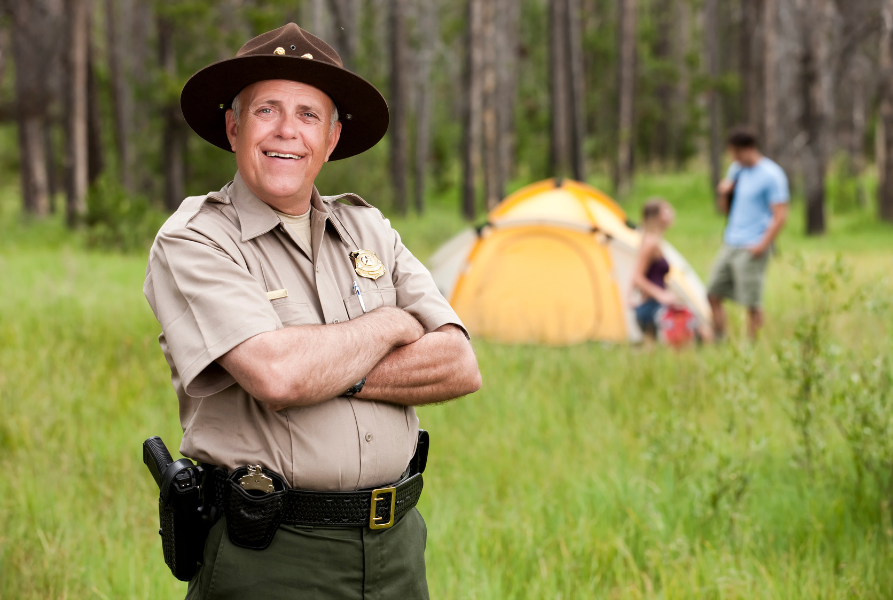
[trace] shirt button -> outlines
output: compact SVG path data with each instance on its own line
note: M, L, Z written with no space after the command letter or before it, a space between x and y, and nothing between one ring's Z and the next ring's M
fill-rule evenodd
M340 323L339 319L334 319L332 322L333 324L337 324Z
M365 438L367 442L371 442L373 438L373 434L371 433L367 433L365 436Z
M317 264L316 268L316 272L319 272L320 270L320 268Z

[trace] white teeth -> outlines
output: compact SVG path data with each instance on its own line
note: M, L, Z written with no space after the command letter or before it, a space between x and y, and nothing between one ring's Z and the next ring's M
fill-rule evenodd
M279 153L272 151L268 151L263 153L269 157L277 157L294 159L299 160L304 157L291 154Z

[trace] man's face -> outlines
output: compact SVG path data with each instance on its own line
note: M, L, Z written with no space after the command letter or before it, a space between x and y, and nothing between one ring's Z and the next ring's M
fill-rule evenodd
M227 135L236 157L238 169L247 186L262 200L285 213L302 206L309 198L315 178L338 142L342 125L338 121L332 129L330 122L334 107L331 99L324 92L310 85L286 80L268 80L255 83L245 88L240 94L241 110L237 126L232 109L226 112Z
M741 147L729 146L730 153L735 161L746 167L752 167L757 163L760 156L758 150L754 147Z

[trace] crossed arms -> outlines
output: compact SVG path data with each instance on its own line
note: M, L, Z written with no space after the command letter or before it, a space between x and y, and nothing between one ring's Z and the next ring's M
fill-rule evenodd
M481 377L471 345L457 326L447 324L428 334L414 317L402 309L383 307L346 323L289 327L257 335L247 340L220 357L218 361L249 394L272 410L316 404L337 396L363 378L367 378L363 390L355 397L404 405L418 405L448 400L477 391L481 385Z

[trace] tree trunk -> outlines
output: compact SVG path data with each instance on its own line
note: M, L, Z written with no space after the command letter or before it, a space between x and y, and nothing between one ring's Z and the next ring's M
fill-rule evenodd
M711 185L711 190L715 190L720 179L721 140L720 127L720 100L717 88L719 77L719 45L718 41L719 25L718 0L706 0L705 7L705 25L706 59L710 81L710 86L708 94L708 109L710 138L709 149Z
M116 8L119 0L105 0L105 19L107 54L108 59L113 122L118 174L123 188L128 191L133 190L129 140L130 139L131 109L130 87L128 84L126 70L123 64L126 52L122 44L119 32L121 23L127 23Z
M571 149L570 155L573 177L579 181L585 181L585 164L584 143L586 135L584 81L584 67L581 34L582 23L580 8L580 0L567 0L566 14L567 20L566 31L569 84L568 94L570 102L569 107L569 121Z
M617 195L622 198L628 194L632 178L633 131L636 45L636 0L619 0L618 4L620 17L619 21L618 106L618 150L617 161L614 177L614 185Z
M757 131L759 126L759 78L758 65L754 55L754 42L757 37L759 0L741 0L741 20L739 58L739 74L742 85L741 112L744 122Z
M328 37L325 25L325 0L310 0L309 5L310 14L309 18L312 29L310 33L325 40Z
M43 124L44 148L46 163L47 181L48 207L49 213L54 214L56 211L56 197L58 193L58 171L56 163L56 154L54 149L53 130L54 125L52 116L48 115Z
M349 69L353 69L358 39L358 33L359 3L355 0L333 0L331 5L335 20L335 45L342 59L344 66Z
M431 73L438 36L437 21L437 4L428 0L420 0L417 5L419 9L419 29L421 46L417 59L417 113L415 155L415 204L416 212L421 215L425 207L425 185L430 149L432 102L432 88Z
M660 112L657 120L651 150L664 168L669 162L671 129L673 118L673 111L674 102L672 86L668 77L662 76L655 90L655 95ZM672 0L657 0L654 5L654 21L657 31L657 38L654 49L655 57L662 63L671 63L672 57L671 35L680 25L674 22L672 12L673 4Z
M805 43L802 62L802 78L803 105L802 128L809 138L803 149L802 158L806 204L806 235L819 235L825 233L825 181L828 160L827 131L832 112L827 92L834 83L828 80L832 71L829 61L829 45L830 25L826 19L829 7L824 4L829 0L817 0L801 7L801 21Z
M185 166L184 168L186 136L182 115L177 98L167 98L167 104L162 110L164 121L162 155L165 184L164 197L165 208L170 211L175 211L184 199ZM158 16L158 41L160 65L171 80L176 79L176 60L173 35L173 24L167 17Z
M882 36L880 52L880 80L881 94L878 145L882 152L878 159L878 172L880 180L878 190L878 207L880 219L893 223L893 179L890 175L893 171L893 84L890 79L893 74L893 0L886 0L884 8L884 28Z
M131 117L130 134L133 141L145 139L149 125L149 114L153 107L149 106L143 93L147 86L147 66L152 56L148 36L150 24L154 22L151 4L141 1L123 0L123 14L127 18L122 20L130 34L127 40L130 82L126 82L132 86L130 111ZM159 196L153 177L147 172L145 156L147 149L143 143L132 143L130 149L131 171L134 188L148 195Z
M501 189L504 197L506 184L512 176L514 168L514 109L517 86L518 44L520 3L515 0L497 0L496 24L497 46L497 121L499 148L500 174L502 179Z
M463 171L462 205L464 218L472 222L476 216L476 170L480 161L479 148L481 121L481 75L483 58L481 45L482 15L482 4L484 0L468 0L467 11L468 9L465 78L465 100L462 149Z
M47 90L43 76L47 66L44 48L35 46L51 35L47 6L42 2L21 2L10 4L8 8L12 17L12 43L16 77L15 81L16 111L23 214L42 217L49 213L49 199L47 161L47 152L45 141Z
M66 209L67 224L71 227L77 226L87 212L86 196L89 173L89 53L89 28L90 20L88 0L68 0L68 99L66 113L68 117L66 166L67 174Z
M691 5L687 2L681 2L676 5L675 22L676 31L673 55L676 69L679 74L678 83L674 91L674 98L671 105L679 108L668 113L668 118L670 122L669 153L673 158L676 169L681 171L685 166L684 161L686 157L685 144L686 130L688 118L691 73L688 64L689 51L691 42Z
M484 182L486 207L489 211L501 200L504 189L504 183L501 176L497 116L497 75L496 71L497 51L497 43L495 26L496 12L496 0L482 0L482 60L483 64L482 83L482 117Z
M104 169L104 149L101 126L102 122L99 103L99 93L94 66L94 60L95 50L91 41L89 43L88 57L88 186L93 185Z
M5 80L5 76L10 44L10 35L9 28L5 27L0 28L0 86L3 86Z
M771 157L775 157L777 153L777 130L778 126L777 113L778 108L777 97L776 63L777 57L777 31L776 26L778 14L777 0L763 0L763 107L762 111L763 121L763 151Z
M551 127L550 166L553 174L557 176L567 175L571 172L570 103L569 95L570 89L569 81L568 30L567 0L549 0L549 22L550 32L549 41L550 109Z
M856 178L857 205L864 208L867 204L867 195L861 175L865 169L865 158L864 145L866 128L865 107L865 68L858 62L855 66L854 86L852 99L853 103L851 117L851 133L849 141L849 175Z
M392 119L390 127L391 174L397 208L402 216L407 213L408 134L408 118L409 104L408 100L407 49L408 42L405 21L406 0L390 0L389 28L390 32L391 48L390 82L391 94L390 104Z
M20 114L18 123L22 186L25 213L40 217L46 216L49 212L49 200L48 179L43 117L38 114L26 114Z

